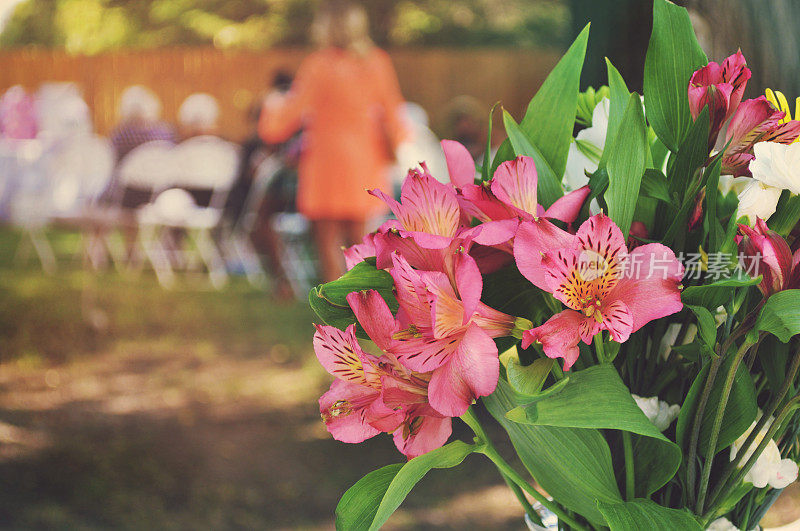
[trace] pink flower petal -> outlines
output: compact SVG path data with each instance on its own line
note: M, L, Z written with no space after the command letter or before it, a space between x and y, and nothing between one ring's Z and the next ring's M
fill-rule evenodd
M487 246L495 246L503 244L513 238L519 225L518 219L503 219L501 220L484 222L474 228L476 233L473 239L476 243Z
M775 128L764 135L760 140L761 141L777 142L783 144L792 144L800 135L800 121L796 120L792 120L787 122L779 124Z
M438 339L434 338L431 330L420 331L419 337L396 336L397 342L393 350L397 358L404 366L413 371L423 373L435 370L442 366L447 362L458 347L461 339L460 335Z
M633 328L634 319L627 305L619 300L614 300L609 304L602 308L603 327L608 330L613 340L619 343L625 342L629 337Z
M349 293L346 298L348 303L353 310L359 323L370 338L379 348L385 351L391 351L394 341L392 337L398 327L393 315L385 301L377 291L371 289L369 290Z
M462 188L466 186L474 184L475 176L475 164L467 148L457 141L449 140L442 140L440 144L444 152L451 183L458 188Z
M564 371L568 371L578 358L580 353L578 346L581 339L580 328L586 322L594 322L594 320L586 317L581 313L571 310L565 310L548 319L542 326L523 332L522 347L527 349L533 342L540 342L546 355L550 358L564 358Z
M568 223L572 223L576 220L585 201L591 191L588 185L568 193L554 202L545 212L544 216L551 219L556 219Z
M336 440L349 443L358 443L376 435L381 432L369 424L366 417L368 409L375 400L379 400L380 393L370 388L337 379L332 384L329 390L319 400L320 410L328 430Z
M315 352L320 363L329 373L339 379L365 386L380 388L380 382L374 370L376 358L364 352L358 343L355 336L355 325L349 325L345 332L331 326L321 325L316 325L317 330L314 335L313 344Z
M430 287L431 320L433 325L433 337L437 339L445 339L457 334L460 334L464 325L464 318L465 314L463 304L456 298L451 289L444 290L434 287Z
M464 414L475 398L491 394L495 389L499 375L499 360L495 343L486 333L473 323L468 328L458 347L446 364L434 371L429 384L428 395L431 406L440 413L447 416L459 416Z
M379 233L375 235L376 259L376 265L378 269L389 269L393 266L391 254L396 253L404 257L411 266L423 270L440 270L444 268L442 250L421 248L411 237L405 237L394 231Z
M538 177L533 158L525 156L520 156L513 160L504 162L496 170L491 182L492 193L500 200L531 216L535 215L537 211L537 193Z
M518 215L513 208L501 201L491 193L486 184L468 186L462 189L461 193L465 201L472 205L472 209L479 211L472 215L481 221L498 220L514 218Z
M419 272L413 269L403 257L397 254L392 255L393 266L390 273L394 280L397 301L413 323L423 323L430 320L430 304L428 300L425 282Z
M465 252L457 252L455 259L455 281L458 294L462 304L463 317L462 324L466 324L471 316L475 312L481 297L483 286L482 277L477 265L475 259Z
M618 300L626 304L633 318L633 326L631 332L635 332L650 321L678 312L682 309L679 284L683 275L683 267L676 259L672 250L660 244L653 243L638 247L631 252L628 258L627 270L614 289L604 300L604 305Z
M353 268L356 264L362 262L367 258L376 256L376 252L374 240L376 234L370 233L364 236L361 243L353 245L343 251L344 257L345 257L346 267L348 271Z
M402 186L401 199L405 211L403 216L398 216L406 230L413 232L422 232L439 236L453 238L459 225L460 211L455 192L451 187L438 181L428 175L416 173L410 173Z
M399 451L411 459L429 452L444 445L452 432L452 423L449 417L420 416L410 421L411 427L398 429L394 433L394 442Z
M757 98L747 100L741 103L731 119L726 134L726 142L731 142L725 154L734 153L747 150L764 135L779 125L779 121L784 117L785 113L774 108L768 101L764 95Z
M548 251L572 246L575 237L546 220L541 218L537 221L530 221L521 223L516 235L514 243L514 256L519 270L528 280L541 289L548 290L549 286L545 277L545 270L541 267L542 257Z

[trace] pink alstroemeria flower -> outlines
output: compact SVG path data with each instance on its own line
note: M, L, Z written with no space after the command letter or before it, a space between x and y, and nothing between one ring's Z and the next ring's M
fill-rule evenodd
M574 222L583 204L590 192L589 186L585 186L567 194L558 199L546 211L538 202L538 175L533 158L519 155L516 159L500 164L489 182L484 185L471 184L461 188L461 193L465 200L472 206L471 210L476 218L483 222L484 230L491 230L498 238L507 241L513 238L521 221L538 222L540 218L554 219L568 223Z
M455 273L458 295L444 273L431 271L417 271L401 256L393 254L394 267L390 271L395 281L397 297L400 307L397 315L401 329L392 337L398 342L390 348L403 365L417 372L432 372L428 390L428 399L432 407L445 416L459 416L464 414L475 398L491 394L496 387L499 373L499 364L497 348L492 338L510 335L518 320L513 317L492 309L480 301L482 286L480 274L473 262L464 259L465 255L461 252L456 258Z
M441 183L431 176L423 162L422 170L414 169L410 170L401 188L401 199L400 203L377 188L368 192L383 200L390 208L397 219L386 222L384 230L391 228L396 230L403 236L410 237L419 246L426 249L442 249L448 247L459 232L461 214L455 191L451 186Z
M752 148L755 143L765 141L790 144L800 135L800 121L794 120L782 123L785 113L774 108L764 95L757 98L746 100L739 105L728 126L725 142L731 142L723 155L722 166L722 173L735 176L750 175L748 165L753 158Z
M546 355L552 358L563 358L565 371L572 366L579 356L579 340L589 344L597 333L607 329L615 342L624 342L633 333L652 320L681 311L680 284L683 273L683 267L669 248L655 243L642 245L628 252L622 232L610 218L601 213L593 216L583 223L575 235L565 234L549 241L535 231L520 230L516 238L515 255L519 269L534 285L550 293L569 308L551 318L541 326L524 332L522 346L526 349L532 342L540 342ZM535 267L530 256L543 256Z
M412 372L402 365L393 354L386 352L378 358L363 351L355 338L355 328L352 324L345 332L331 326L318 326L314 339L314 348L320 362L327 371L337 378L326 393L320 398L320 412L329 432L338 440L345 442L360 442L381 432L392 433L397 448L410 459L444 445L451 433L451 420L432 408L427 401L428 385L431 375ZM347 299L363 327L379 347L388 349L394 341L391 336L397 329L397 325L386 303L375 290L350 293Z
M392 252L399 252L416 266L422 268L449 271L453 252L471 241L479 233L477 229L462 225L460 207L453 187L438 181L429 174L423 162L421 171L416 169L409 171L401 190L401 201L399 202L377 189L369 192L388 204L397 219L387 221L380 228L374 240L378 268L385 269L392 267L391 256Z
M377 233L369 233L364 235L361 243L355 244L343 250L343 254L345 259L346 267L348 271L354 267L357 264L363 261L367 258L376 256L375 239Z
M781 290L800 287L800 268L796 266L800 261L800 249L793 254L783 237L771 230L761 218L757 218L755 227L739 224L739 235L737 241L743 262L742 266L754 276L762 275L762 280L758 286L765 298Z
M741 101L747 82L751 76L751 72L746 66L746 61L740 50L730 56L720 64L712 62L694 72L689 82L688 92L690 111L693 119L696 120L703 108L708 104L710 119L709 142L709 148L713 147L719 132L727 119L734 113Z

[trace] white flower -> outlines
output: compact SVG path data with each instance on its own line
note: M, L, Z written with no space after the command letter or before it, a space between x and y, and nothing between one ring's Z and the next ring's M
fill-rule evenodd
M753 146L755 158L750 164L749 168L753 176L752 178L743 177L730 180L731 186L738 195L739 199L738 216L747 215L751 224L755 222L756 215L766 221L774 213L781 193L784 189L789 191L793 194L800 194L800 142L789 145L772 142L758 142Z
M755 222L757 216L764 220L768 220L775 211L782 191L781 189L767 185L760 181L755 179L744 177L734 179L733 189L738 193L739 204L737 216L747 216L751 225Z
M656 397L645 398L632 394L633 399L649 420L662 432L666 430L669 426L677 417L681 407L677 405L670 405L663 401L661 401Z
M722 517L715 520L711 523L707 529L707 531L741 531L737 527L732 524L727 518Z
M597 168L605 145L608 123L610 103L608 98L604 97L596 105L593 111L591 127L581 130L577 135L574 141L570 143L564 181L564 185L571 190L575 190L589 183L585 172L593 173Z
M798 465L790 459L781 459L779 448L774 441L770 440L762 453L757 459L754 465L744 478L744 482L751 482L755 488L763 488L768 485L773 488L781 489L794 482L798 476ZM774 419L770 419L755 438L741 462L742 467L749 460L764 437ZM757 421L754 421L750 428L735 441L731 447L730 461L734 460L748 436L754 428Z
M800 193L800 143L794 143L789 145L773 142L759 142L754 145L755 160L750 163L749 167L754 179L761 181L766 185L781 189L785 189L796 195Z

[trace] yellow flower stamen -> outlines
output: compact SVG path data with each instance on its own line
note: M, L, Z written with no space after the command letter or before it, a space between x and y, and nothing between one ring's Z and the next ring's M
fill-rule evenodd
M795 110L793 115L791 111L788 100L782 92L766 88L765 95L768 101L777 109L785 113L785 116L780 121L780 123L785 123L793 120L800 120L800 97L796 98L795 103ZM796 138L794 142L799 141Z

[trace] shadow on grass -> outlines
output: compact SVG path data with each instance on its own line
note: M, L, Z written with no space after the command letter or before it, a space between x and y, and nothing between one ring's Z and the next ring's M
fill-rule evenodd
M9 258L16 236L0 231L0 488L0 527L31 529L331 529L335 505L343 492L367 472L403 459L385 434L355 446L331 440L320 420L316 400L331 382L311 351L312 315L305 303L278 304L238 279L221 292L186 287L164 292L148 272L132 278L113 273L89 274L68 261L54 277L45 277L33 266L15 267ZM465 465L449 470L434 470L417 487L386 527L396 529L520 529L522 513L487 459L471 455ZM456 420L454 437L471 440L463 425ZM72 236L56 234L56 247L67 240Z

